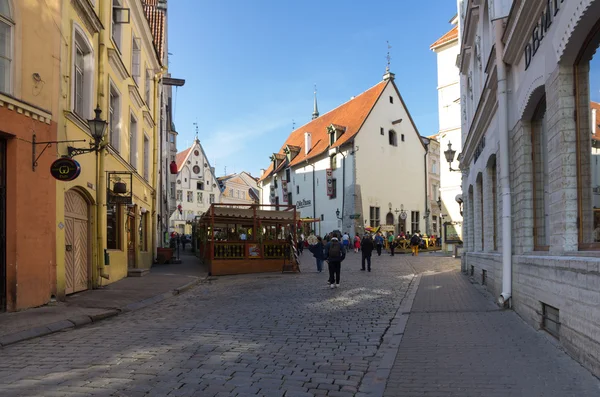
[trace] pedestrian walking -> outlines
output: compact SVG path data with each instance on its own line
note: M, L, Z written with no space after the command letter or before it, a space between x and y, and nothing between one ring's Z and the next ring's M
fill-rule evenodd
M361 270L364 271L365 269L365 261L367 262L367 266L368 272L371 272L371 257L374 246L373 240L368 232L364 236L361 242L362 258L362 266Z
M361 240L358 233L356 233L353 244L354 248L354 252L357 253L359 252L361 244Z
M348 233L346 232L345 232L342 237L342 241L343 247L345 252L348 252L349 246L349 242L350 238Z
M392 256L394 256L394 237L392 232L389 232L387 239L391 255Z
M418 256L419 246L421 243L421 238L418 232L415 232L411 238L410 240L410 244L412 249L412 256Z
M375 237L375 244L378 256L381 256L382 249L384 242L384 240L380 232L378 232Z
M341 267L341 263L345 258L345 252L343 248L343 245L339 242L338 238L334 236L329 243L325 246L325 257L327 258L329 273L329 278L328 282L331 288L339 288L340 280Z
M305 235L301 234L298 239L297 243L297 247L298 255L302 255L304 247L304 236Z
M319 236L317 236L317 242L316 244L311 246L309 244L309 249L313 254L316 260L317 271L322 273L323 267L323 263L326 258L325 257L324 251L325 245L324 247L323 239Z

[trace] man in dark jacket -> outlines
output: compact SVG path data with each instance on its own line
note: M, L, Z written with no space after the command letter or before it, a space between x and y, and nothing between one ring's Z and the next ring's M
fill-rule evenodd
M370 273L371 269L371 256L374 246L373 240L368 232L364 236L361 242L362 258L362 266L361 270L364 271L365 269L365 259L368 266L367 268Z
M341 267L341 263L345 258L345 251L341 243L335 235L325 246L325 256L327 259L329 271L329 281L330 288L339 288Z

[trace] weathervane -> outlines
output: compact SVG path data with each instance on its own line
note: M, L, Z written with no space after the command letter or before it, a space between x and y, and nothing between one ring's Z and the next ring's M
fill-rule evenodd
M292 131L296 130L295 129L295 121L296 120L292 119L292 123L293 127L292 125Z
M195 126L195 130L196 140L198 140L198 123L197 121L192 124Z
M392 48L389 43L389 41L386 41L387 45L387 50L388 48L386 59L387 59L387 63L386 72L389 72L390 70L391 57L390 53L390 49Z

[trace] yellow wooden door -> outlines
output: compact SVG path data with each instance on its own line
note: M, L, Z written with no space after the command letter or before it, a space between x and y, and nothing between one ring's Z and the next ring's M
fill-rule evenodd
M88 289L89 281L89 230L88 205L84 198L78 193L73 191L68 191L65 195L65 263L66 293L69 294Z

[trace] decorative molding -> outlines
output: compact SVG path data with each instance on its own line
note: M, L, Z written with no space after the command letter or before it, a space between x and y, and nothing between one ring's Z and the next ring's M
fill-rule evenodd
M510 65L515 64L522 55L525 47L531 38L531 32L535 25L539 23L539 17L547 4L545 1L522 1L520 7L517 11L513 10L516 14L510 17L514 23L512 24L513 30L506 36L505 47L503 57L504 62Z
M76 114L69 110L65 110L63 113L66 119L70 121L74 124L80 129L84 132L91 137L91 132L89 126L86 121Z
M575 30L593 2L593 0L580 0L578 5L574 6L575 11L570 17L565 29L560 36L561 40L556 49L556 55L559 63L561 62L566 48L571 42L573 34Z
M0 107L5 107L9 110L14 111L25 116L33 119L47 124L51 124L52 119L52 115L50 112L44 111L33 106L25 103L12 97L6 95L0 94Z
M129 85L129 91L130 97L139 109L143 107L144 106L144 102L140 94L139 93L138 87L135 85Z
M533 80L525 92L525 95L521 99L518 104L517 110L518 114L518 120L521 120L523 117L523 115L528 106L530 101L533 94L539 87L543 87L545 84L543 71L539 73L541 74Z
M108 55L109 63L113 69L117 72L121 80L127 80L130 76L125 65L122 60L120 53L116 50L112 48L108 48Z
M154 128L155 125L154 120L151 115L149 111L145 110L143 112L143 117L145 122L148 126L150 128Z
M86 27L92 35L101 31L104 27L100 19L96 13L93 6L89 0L71 0L71 4L83 22Z

